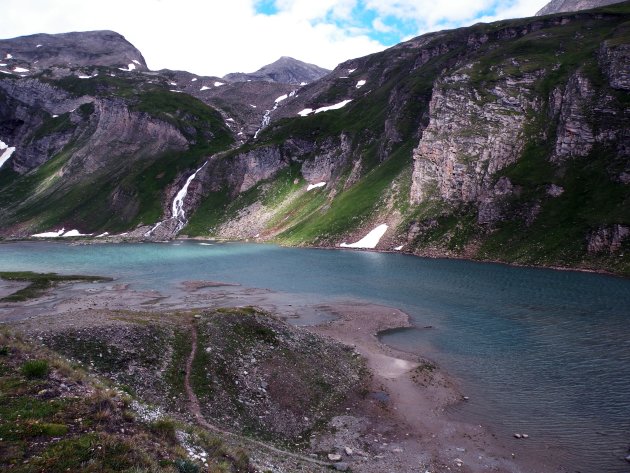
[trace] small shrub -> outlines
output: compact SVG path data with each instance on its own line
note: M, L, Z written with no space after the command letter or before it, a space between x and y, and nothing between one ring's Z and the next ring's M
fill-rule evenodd
M30 360L25 362L21 370L23 375L29 378L43 378L47 376L49 372L49 363L45 360Z
M172 420L168 419L159 419L149 425L150 430L159 437L170 442L174 443L177 441L175 424Z
M0 356L8 356L9 354L9 348L6 346L0 346Z
M187 459L179 459L175 461L175 465L179 473L197 473L200 471L198 465L191 461Z

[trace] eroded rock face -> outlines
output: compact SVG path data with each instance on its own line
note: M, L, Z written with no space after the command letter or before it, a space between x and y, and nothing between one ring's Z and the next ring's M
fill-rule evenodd
M436 84L430 106L430 120L414 153L414 165L411 198L413 204L435 197L452 202L473 202L482 197L487 200L491 196L492 178L496 172L515 162L519 157L524 145L523 128L527 122L527 112L540 110L540 105L529 88L536 79L533 75L520 80L506 79L500 82L490 91L490 97L483 97L470 85L468 74L458 73L445 78Z
M615 225L602 227L595 230L587 237L587 249L590 254L607 253L613 254L619 251L624 241L630 237L630 227L624 225L616 224Z
M589 81L579 73L572 76L558 104L559 110L552 109L553 115L559 114L559 122L556 143L552 161L561 161L567 158L578 156L585 156L589 154L595 142L595 138L591 123L587 118L586 113L594 98L595 93Z

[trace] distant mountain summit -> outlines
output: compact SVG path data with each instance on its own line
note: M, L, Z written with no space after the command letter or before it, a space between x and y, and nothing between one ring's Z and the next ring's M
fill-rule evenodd
M539 16L564 12L571 12L590 9L604 6L619 3L621 3L621 0L552 0L535 15Z
M72 67L95 66L118 67L133 70L148 70L146 63L140 51L136 48L121 35L115 32L106 30L102 31L73 32L60 34L37 34L9 39L0 40L0 61L10 67L14 65L31 70L42 70L52 67Z
M284 56L273 63L265 66L253 73L231 73L224 76L225 80L232 82L262 81L296 85L314 82L332 71L320 67L316 65L306 63L287 56Z

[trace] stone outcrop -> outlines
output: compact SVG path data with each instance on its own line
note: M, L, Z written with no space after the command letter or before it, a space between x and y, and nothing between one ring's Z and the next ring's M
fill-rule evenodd
M414 166L410 200L416 204L432 198L437 198L452 202L474 202L480 199L489 200L493 194L494 175L518 159L525 143L524 128L527 122L527 113L540 111L540 103L529 88L537 78L528 75L518 80L509 78L498 83L484 97L472 86L464 68L461 72L446 77L436 83L429 108L430 120L414 153Z
M616 225L601 227L591 232L587 239L587 246L589 254L608 253L610 254L618 252L625 241L630 238L630 227L626 225L614 224Z

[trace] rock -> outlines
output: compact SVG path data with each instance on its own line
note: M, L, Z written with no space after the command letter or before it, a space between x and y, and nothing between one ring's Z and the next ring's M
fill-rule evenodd
M199 314L195 314L194 317L196 319L200 319L201 317L201 315Z
M341 460L341 455L337 454L330 453L332 454L328 454L328 458L330 461L337 462Z
M463 396L463 400L466 401L468 401L470 398L467 396Z
M630 455L627 455L625 458L626 461L630 463Z
M514 436L515 438L520 439L522 438L522 435L518 433L515 433Z
M353 451L352 449L348 447L344 447L344 451L347 456L352 456L354 452Z
M338 462L333 465L336 471L347 471L349 470L349 466L348 463L342 462Z
M527 434L522 434L522 438L525 439L529 438L529 435Z

